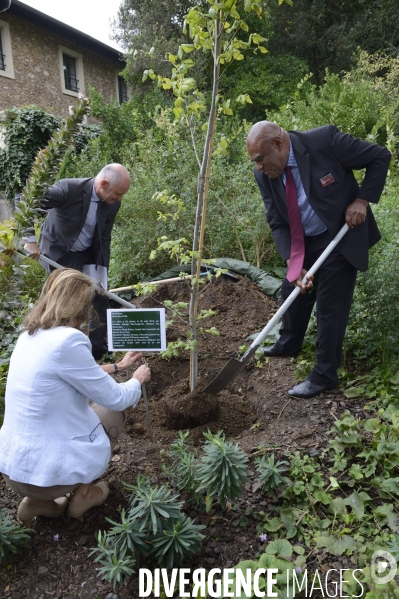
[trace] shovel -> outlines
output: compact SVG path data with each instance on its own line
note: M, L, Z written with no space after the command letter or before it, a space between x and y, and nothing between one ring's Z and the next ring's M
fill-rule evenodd
M245 353L241 359L231 358L209 385L204 389L204 393L212 394L216 394L235 378L244 368L254 353L286 311L300 293L300 287L296 286L295 288L265 327L254 340L250 347ZM349 229L346 223L340 230L306 274L301 283L306 283L306 277L315 273L339 242Z
M100 293L104 295L118 303L123 306L129 309L134 309L136 305L130 303L114 294L104 289L96 284L95 289ZM61 269L65 267L54 261L42 254L40 256L40 260L52 266L57 269ZM15 254L21 257L29 256L30 252L25 250L23 255L17 251L14 251Z

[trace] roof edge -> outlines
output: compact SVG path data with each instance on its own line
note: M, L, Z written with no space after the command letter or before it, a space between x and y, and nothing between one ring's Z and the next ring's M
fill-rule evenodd
M80 31L75 28L64 23L18 0L12 0L11 5L7 12L17 15L37 24L50 29L55 32L64 36L72 39L78 43L98 52L110 58L124 62L123 56L122 52L100 41L85 33Z

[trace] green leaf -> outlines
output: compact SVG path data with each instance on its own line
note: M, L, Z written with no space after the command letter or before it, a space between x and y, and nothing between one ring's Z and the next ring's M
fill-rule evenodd
M399 442L381 441L377 446L377 451L379 454L388 456L392 454L396 454L399 453Z
M396 531L394 532L399 532L399 519L397 514L393 510L393 504L384 504L379 506L374 509L374 514L381 524L387 524L391 530Z
M339 556L346 552L350 554L354 552L357 548L356 543L353 537L346 535L341 536L343 537L337 537L333 535L328 535L327 534L323 535L315 536L314 539L318 548L325 548L329 552L335 555Z
M268 521L264 523L264 526L267 531L271 532L275 532L282 528L282 522L280 518L275 517Z
M284 525L287 530L287 538L291 538L297 535L297 529L295 525L296 519L293 510L289 508L285 508L280 510L281 519Z
M290 542L285 539L278 539L273 541L267 545L266 550L266 554L273 555L277 555L286 558L291 557L292 553L292 546Z
M335 516L339 515L343 515L347 513L345 502L345 500L340 497L331 500L330 504L329 505L329 509L334 515Z
M192 44L183 44L180 46L185 53L191 53L194 49L194 45Z
M389 478L382 481L380 486L383 491L396 494L397 495L399 495L399 478Z
M361 465L356 463L351 465L351 469L350 467L349 472L350 476L352 476L355 481L358 481L364 478Z
M324 505L328 505L331 501L332 498L331 497L329 494L322 490L315 490L314 493L314 497Z
M397 406L398 405L392 405L392 404L388 406L388 407L383 413L383 417L391 421L395 429L399 427L399 410ZM397 404L397 401L394 403Z
M346 505L350 506L358 519L362 519L364 515L364 503L362 499L359 494L355 491L345 500Z
M380 419L376 418L372 418L367 420L363 423L363 427L365 431L369 432L374 431L378 428L381 422Z
M399 385L399 369L391 378L390 380L393 384L398 385Z
M344 535L333 542L329 547L329 551L335 555L340 556L347 552L347 554L351 554L356 551L357 547L356 543L353 537L351 536Z
M356 387L351 387L343 391L346 398L358 398L363 396L364 394L364 387L360 386Z
M329 478L332 489L336 489L339 488L339 484L336 479L335 477L330 476Z

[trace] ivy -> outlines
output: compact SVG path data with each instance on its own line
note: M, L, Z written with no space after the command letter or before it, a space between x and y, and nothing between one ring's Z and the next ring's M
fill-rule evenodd
M60 124L59 118L35 106L30 106L20 109L12 109L7 112L6 133L4 139L4 147L0 149L0 163L2 167L0 171L0 190L5 191L10 201L21 191L28 177L35 157L38 150L46 145L53 132Z

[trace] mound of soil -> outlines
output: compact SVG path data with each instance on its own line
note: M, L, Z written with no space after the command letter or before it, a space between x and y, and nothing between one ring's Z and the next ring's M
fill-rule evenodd
M181 381L173 391L171 397L165 400L164 413L165 411L165 423L167 428L175 430L192 429L217 419L219 412L219 403L216 396L206 394L199 389L189 392L189 381Z
M202 322L203 326L199 341L199 389L189 393L189 356L184 354L167 362L157 355L147 356L153 378L147 386L154 442L150 443L143 401L129 415L126 430L120 439L104 477L110 483L111 491L105 506L91 509L85 516L83 524L66 515L54 520L37 518L28 550L0 567L1 599L44 599L50 597L57 599L131 599L138 596L136 575L113 592L112 586L98 578L93 558L89 557L90 549L96 545L95 532L109 528L106 518L118 521L121 510L129 505L121 482L135 483L138 473L145 473L156 483L162 481L162 463L163 455L177 435L176 428L190 428L190 439L195 446L204 441L203 432L223 430L227 439L236 441L251 459L257 453L261 444L271 446L277 455L296 450L317 451L327 443L330 424L343 410L349 409L362 418L362 403L357 399L349 400L337 391L309 400L290 399L286 392L296 381L294 373L296 366L294 359L272 358L257 369L253 361L216 397L201 392L231 357L238 357L238 347L248 343L247 337L263 328L277 309L276 301L262 294L249 279L240 276L236 282L231 278L222 276L205 284L201 290L199 310L213 310L215 314ZM243 559L253 559L261 547L256 530L256 513L267 510L276 500L262 496L256 474L251 473L251 482L246 484L243 497L238 500L233 516L216 508L207 513L203 510L193 509L188 502L184 506L189 516L206 525L201 552L187 566L197 567L231 567ZM162 285L150 296L134 299L137 307L159 307L163 301L189 302L189 287L185 281ZM7 508L14 517L20 499L0 481L0 508ZM168 340L186 339L187 326L183 312L166 332ZM132 373L124 373L116 376L119 382L129 379ZM205 332L212 327L218 328L219 336Z

